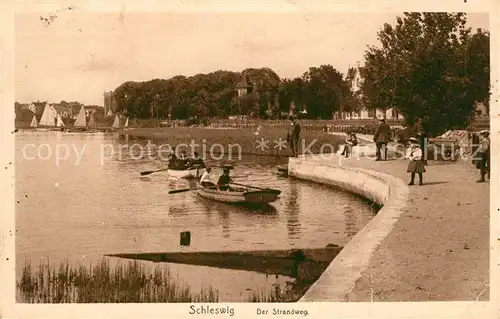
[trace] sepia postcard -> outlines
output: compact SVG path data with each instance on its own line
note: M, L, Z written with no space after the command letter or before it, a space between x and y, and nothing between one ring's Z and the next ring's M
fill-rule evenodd
M9 1L1 4L0 96L2 161L1 180L1 318L292 318L499 318L499 277L499 122L500 1Z

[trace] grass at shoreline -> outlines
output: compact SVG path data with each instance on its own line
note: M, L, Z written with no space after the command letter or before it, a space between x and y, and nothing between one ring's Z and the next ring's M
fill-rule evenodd
M44 263L40 264L34 272L30 263L26 263L22 269L21 279L17 281L18 302L23 303L166 303L189 302L203 302L207 303L219 302L219 292L213 287L203 288L197 293L191 291L189 286L181 285L174 280L166 264L158 265L151 272L143 264L133 261L112 266L107 260L103 259L94 265L81 265L74 266L67 262L61 263L59 267ZM256 292L245 302L293 302L301 298L299 294L288 289L284 291L279 285L275 285L273 290L267 293Z
M219 297L217 291L212 288L204 289L194 295L187 286L181 286L174 281L167 267L156 266L154 270L150 272L142 265L136 261L113 267L105 259L94 265L86 266L82 265L74 266L67 263L62 263L57 267L47 264L40 264L36 272L32 272L31 264L27 263L23 266L21 279L16 283L20 298L19 302L30 303L146 303L169 302L217 302Z
M291 149L287 143L286 148L280 149L277 145L278 140L286 141L287 130L283 129L263 126L259 131L258 135L255 134L256 130L251 128L231 129L214 129L198 127L190 128L185 127L167 128L143 128L131 129L119 133L122 135L127 135L132 138L145 139L151 140L153 144L167 144L172 146L182 144L186 144L189 153L191 143L193 142L199 145L194 149L200 151L203 144L208 152L214 144L222 145L227 153L231 145L241 145L241 154L276 156L291 156ZM342 136L332 135L325 132L315 131L302 131L301 136L300 149L305 151L304 147L314 154L335 152L339 144L343 144L345 140ZM261 148L258 142L262 138L267 142L267 147ZM220 151L220 147L213 147L214 153ZM239 149L235 146L231 148L233 153Z

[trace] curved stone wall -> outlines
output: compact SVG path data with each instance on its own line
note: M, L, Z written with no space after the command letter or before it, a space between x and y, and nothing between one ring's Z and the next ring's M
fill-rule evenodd
M358 232L336 257L319 278L299 301L305 302L326 301L346 301L347 294L351 292L362 273L368 267L372 254L393 228L406 206L409 190L407 186L402 180L386 174L344 165L336 165L306 157L304 158L289 158L289 175L297 178L316 182L341 188L347 191L355 193L383 206L378 213L362 230Z

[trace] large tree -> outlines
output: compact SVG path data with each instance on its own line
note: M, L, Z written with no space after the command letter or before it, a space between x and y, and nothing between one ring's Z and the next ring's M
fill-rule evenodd
M327 119L332 118L333 113L340 110L342 106L349 100L351 93L349 87L342 74L330 65L322 65L319 67L310 67L308 71L303 74L304 88L302 92L302 100L307 109L308 117Z
M366 105L373 108L383 108L394 107L401 111L411 125L417 117L422 118L428 131L435 135L449 129L464 128L474 115L474 106L476 102L487 102L489 94L489 33L479 29L473 34L470 28L466 28L466 13L405 13L403 17L398 17L395 26L386 24L378 34L380 45L369 47L365 54L362 89Z

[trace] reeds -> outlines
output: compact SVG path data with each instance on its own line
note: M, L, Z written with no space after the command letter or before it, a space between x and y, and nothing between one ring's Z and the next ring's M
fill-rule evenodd
M175 282L167 265L157 265L154 269L150 269L138 261L132 261L122 264L110 265L109 261L104 259L95 264L83 265L72 265L68 262L62 262L58 267L52 266L48 262L40 263L37 270L33 271L31 264L27 261L22 269L21 279L17 281L18 297L18 302L25 303L159 303L192 302L219 302L219 291L210 286L202 289L194 295L188 286L182 286ZM248 302L293 302L298 300L306 289L297 290L290 281L283 289L279 284L274 284L270 291L254 293L249 297Z
M218 302L218 292L211 287L202 290L197 294L193 295L188 286L182 286L174 282L168 268L159 265L152 271L148 271L145 266L135 261L111 267L108 261L104 260L94 265L85 266L83 265L73 266L68 263L61 263L59 267L51 266L47 263L40 264L37 272L33 273L30 262L23 266L21 279L16 283L20 297L19 302L30 303L147 303L170 302Z
M250 297L249 301L252 302L266 303L289 302L297 302L306 290L304 286L298 291L293 282L287 282L286 286L284 287L277 283L273 284L273 289L267 292L259 291L261 292L254 292Z

